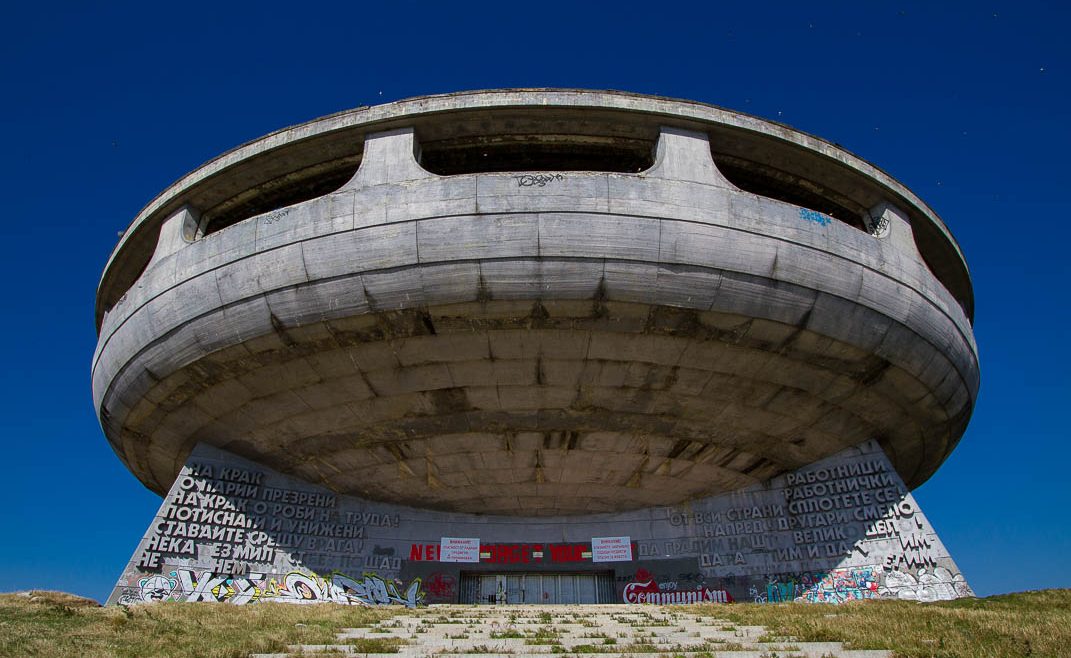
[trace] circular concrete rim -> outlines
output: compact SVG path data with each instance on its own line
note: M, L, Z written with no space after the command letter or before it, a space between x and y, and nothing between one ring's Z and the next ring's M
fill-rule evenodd
M541 88L468 91L415 97L375 106L363 106L333 114L279 130L225 152L184 176L159 194L142 209L124 232L109 257L98 286L96 301L96 325L99 333L105 310L102 300L114 277L113 268L132 236L159 229L171 206L190 189L252 157L312 138L359 126L437 113L513 107L541 107L611 109L716 124L781 140L844 165L875 181L908 203L940 232L957 257L965 275L969 307L974 305L968 268L960 246L939 216L907 187L879 168L829 141L776 122L701 102L621 91Z

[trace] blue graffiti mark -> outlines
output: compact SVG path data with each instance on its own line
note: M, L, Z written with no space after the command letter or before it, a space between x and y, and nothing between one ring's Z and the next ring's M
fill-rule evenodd
M799 208L799 217L804 220L814 222L824 226L829 225L832 221L830 217L822 213L806 208Z
M795 582L791 580L787 582L771 582L767 584L767 602L786 602L793 601L799 594L798 590L800 589Z

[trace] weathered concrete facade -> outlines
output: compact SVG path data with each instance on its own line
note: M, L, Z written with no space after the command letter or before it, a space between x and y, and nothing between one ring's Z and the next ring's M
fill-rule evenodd
M507 517L430 511L362 500L291 478L202 444L194 451L148 529L109 602L135 602L160 597L174 600L248 602L273 599L291 602L331 601L362 604L457 602L466 577L494 574L515 585L503 590L504 600L519 603L560 602L560 593L526 585L542 574L601 574L613 589L598 602L787 601L837 602L883 596L935 601L969 595L971 591L924 515L875 442L870 442L759 485L677 506L581 517ZM481 560L473 563L441 562L441 537L478 537ZM628 561L600 562L592 552L592 537L629 536L633 555Z
M141 546L126 582L183 580L164 571L284 574L299 568L382 574L382 578L459 579L464 571L409 557L412 546L437 544L442 535L475 538L529 556L536 544L582 545L593 537L629 537L636 547L634 570L589 568L624 579L638 573L747 597L764 577L796 578L800 583L839 569L882 569L869 582L947 579L951 591L968 591L906 492L931 476L965 430L979 388L977 353L969 320L973 305L967 266L943 223L901 184L835 146L779 125L701 105L616 93L511 90L424 98L340 114L271 135L220 157L175 184L138 215L107 266L98 296L99 340L92 378L102 425L117 454L149 488L170 494L160 513L175 508L176 488L192 463L244 464L240 469L286 480L286 489L315 485L336 498L334 515L353 510L407 519L406 528L358 524L367 535L351 539L350 558L310 560L302 544L232 542L244 557L228 561L197 538L159 538L171 551L153 551ZM774 516L787 526L737 534L762 559L730 563L703 543L667 556L654 547L700 540L693 527L668 522L688 506L727 515L740 492L766 490L753 508L792 502L769 493L826 460L845 460L862 448L897 495L878 501L879 517L841 520L833 531L794 525L786 510ZM869 548L869 532L907 539L899 551ZM820 539L833 539L834 553L815 556ZM778 532L803 532L804 542L788 542ZM472 528L472 534L442 534L446 528Z

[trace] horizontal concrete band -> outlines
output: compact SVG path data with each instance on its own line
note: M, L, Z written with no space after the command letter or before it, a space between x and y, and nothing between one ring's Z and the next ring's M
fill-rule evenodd
M938 216L907 188L877 168L825 140L758 118L698 103L621 93L574 90L503 90L425 97L341 113L282 130L228 152L194 171L164 191L141 212L116 246L101 282L99 302L112 294L110 287L116 285L117 270L131 267L129 263L118 262L137 257L131 254L149 244L160 225L190 191L203 187L226 187L241 183L251 163L272 157L285 158L285 153L300 149L303 143L329 138L333 134L347 135L360 128L371 132L395 125L406 118L462 111L488 111L508 107L611 108L624 114L664 116L667 120L708 123L727 127L745 134L761 135L787 142L858 172L889 190L890 199L900 199L937 228L957 257L962 261L958 246ZM98 307L98 318L103 315L103 308Z
M209 257L199 262L207 267L198 274L185 273L181 281L155 294L153 283L175 280L166 272L183 253L210 242L222 242L232 228L194 244L156 266L142 277L138 298L129 299L109 321L101 341L94 369L94 395L99 406L107 383L129 359L155 339L220 308L262 295L286 299L286 288L358 274L390 273L381 290L337 282L324 289L333 295L324 308L322 295L309 296L303 309L280 309L275 320L290 324L373 311L363 293L367 289L374 297L376 311L474 301L482 284L494 299L580 299L594 296L601 280L606 298L737 313L796 324L814 305L814 290L874 313L866 322L879 325L846 333L843 317L812 317L811 329L864 348L876 347L882 336L875 333L890 320L906 326L952 360L972 395L977 386L977 361L972 342L950 321L957 308L941 309L917 288L899 283L887 273L873 270L808 246L736 229L673 220L574 213L452 217L367 227L275 247L223 264ZM765 285L791 284L784 304L773 303L761 290ZM229 334L251 337L273 329L264 316L257 326L234 327ZM590 254L603 254L601 260L584 260ZM439 276L425 276L428 267ZM609 269L598 261L615 262Z
M713 185L638 175L568 173L541 187L518 185L524 175L502 174L424 178L355 189L348 185L338 192L309 202L256 217L183 247L172 260L152 264L140 281L108 315L102 328L102 339L127 313L175 282L260 252L326 235L393 223L422 221L413 231L413 243L394 245L419 252L422 263L461 258L511 257L531 254L530 243L538 238L541 256L599 256L635 258L657 262L688 262L763 275L774 273L773 256L780 242L813 248L807 258L840 257L839 268L853 265L879 272L921 292L949 316L970 343L970 326L953 298L930 273L908 240L881 240L827 218L805 219L797 206ZM665 240L653 241L649 232L607 240L606 253L577 253L569 235L554 235L550 224L559 213L588 212L589 231L627 230L649 218L676 219L677 231ZM749 262L737 266L724 252L713 263L709 252L699 259L687 250L721 238L718 231L703 225L754 233L775 241L761 250L744 251L738 257ZM377 269L398 265L374 250L378 235L369 233L353 237L356 243L351 271ZM841 275L850 282L860 276L850 268ZM531 216L512 219L503 215L520 212ZM905 222L899 231L909 238L911 229ZM699 242L690 244L691 231L696 231ZM422 229L420 245L416 243L416 228ZM433 226L423 222L433 219L442 221ZM475 218L495 218L495 224ZM532 222L532 214L538 214L540 222ZM629 238L643 239L628 245Z
M712 290L703 293L705 307L713 298L721 301L716 306L749 317L758 316L761 309L776 309L781 321L799 323L807 315L806 327L824 334L866 334L871 343L868 347L903 366L908 354L918 361L909 368L925 381L951 415L969 404L966 388L956 377L949 377L950 365L937 350L920 351L927 344L898 323L834 297L776 282L718 272L691 271L679 276L664 272L659 286L652 288L653 270L627 262L530 260L478 262L433 266L415 266L408 276L397 270L335 278L236 301L187 322L140 352L116 383L113 393L128 403L115 400L105 403L116 421L123 417L122 407L132 407L158 380L203 356L282 327L294 327L373 310L368 297L378 309L404 307L406 296L428 302L429 294L419 288L421 281L464 281L469 300L479 296L481 276L486 294L495 299L520 298L531 300L547 296L543 281L572 280L574 299L591 300L603 280L609 305L618 298L628 301L649 300L658 290L679 292L680 284L693 291L709 285ZM932 447L926 462L939 461L951 446L945 443ZM630 352L626 358L642 360L658 359L655 352ZM783 371L813 376L813 370L798 364ZM770 305L771 295L776 295L780 305ZM194 293L192 300L203 300L205 295Z

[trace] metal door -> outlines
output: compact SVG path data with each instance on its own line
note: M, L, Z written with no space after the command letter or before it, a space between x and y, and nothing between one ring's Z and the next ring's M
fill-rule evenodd
M516 575L511 574L505 577L505 603L526 603L525 594L526 574Z
M558 575L559 603L566 604L571 604L578 603L576 592L576 583L578 576L574 574Z

